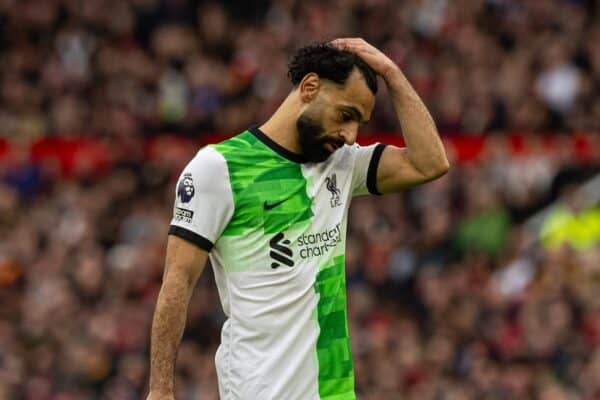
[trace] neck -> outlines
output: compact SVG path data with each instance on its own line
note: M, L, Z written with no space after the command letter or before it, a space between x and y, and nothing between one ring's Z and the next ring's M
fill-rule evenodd
M262 132L278 144L288 150L297 154L301 154L301 150L298 139L298 132L296 126L296 121L300 112L302 104L293 90L276 111L264 124L259 127Z

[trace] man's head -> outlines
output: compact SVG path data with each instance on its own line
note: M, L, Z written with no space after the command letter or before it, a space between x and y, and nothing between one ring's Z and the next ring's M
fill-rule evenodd
M309 161L318 162L324 161L338 148L345 144L351 144L355 141L359 125L369 119L374 105L377 83L376 74L362 59L352 52L341 50L327 43L320 43L300 48L290 60L288 74L303 104L296 123L299 136L299 143L303 153Z

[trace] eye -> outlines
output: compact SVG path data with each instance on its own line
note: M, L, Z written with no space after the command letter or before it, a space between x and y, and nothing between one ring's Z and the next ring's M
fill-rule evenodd
M340 117L341 121L346 122L352 121L353 117L350 113L343 111L340 112Z

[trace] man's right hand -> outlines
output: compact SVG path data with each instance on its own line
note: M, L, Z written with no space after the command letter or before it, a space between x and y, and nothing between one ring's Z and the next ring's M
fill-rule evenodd
M152 325L149 388L149 394L146 400L174 400L174 375L177 351L185 326L188 304L197 281L206 264L208 252L182 238L169 234L167 246L165 268L162 285L157 302Z

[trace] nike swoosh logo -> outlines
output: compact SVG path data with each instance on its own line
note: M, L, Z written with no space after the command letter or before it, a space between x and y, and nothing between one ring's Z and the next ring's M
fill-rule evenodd
M269 204L268 204L266 200L263 205L264 210L270 210L278 206L289 199L286 199L288 198L284 199L275 203Z

